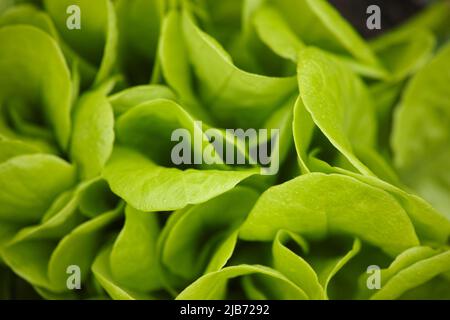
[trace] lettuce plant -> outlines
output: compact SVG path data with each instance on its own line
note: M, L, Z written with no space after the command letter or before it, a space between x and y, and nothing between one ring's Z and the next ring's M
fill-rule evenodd
M234 0L226 1L174 0L0 0L0 298L19 298L34 295L50 299L450 299L450 91L450 7L446 1L437 1L413 18L374 39L365 41L327 0ZM173 133L180 128L193 138L187 142L194 156L204 155L205 150L218 157L217 138L245 160L252 160L250 149L271 142L272 160L278 161L280 170L274 175L261 175L261 165L250 163L200 163L178 165L172 161ZM238 140L228 137L226 129L278 129L276 138ZM69 6L79 9L80 28L68 28L67 19L78 19ZM18 283L27 284L21 296L13 289Z

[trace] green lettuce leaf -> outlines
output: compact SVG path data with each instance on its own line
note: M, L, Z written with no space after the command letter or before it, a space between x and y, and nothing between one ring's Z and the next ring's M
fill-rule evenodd
M372 175L371 171L356 157L354 149L361 146L368 148L375 147L377 126L374 109L368 92L362 81L341 63L317 49L311 48L301 52L298 67L298 79L300 94L303 105L310 114L314 122L334 147L340 151L352 165L362 173Z
M247 240L266 240L273 239L279 229L284 229L298 233L307 238L316 239L335 234L345 234L359 238L379 247L390 254L396 254L419 243L413 226L407 214L395 198L386 192L343 175L325 175L318 172L304 175L280 185L268 189L259 199L240 231L240 237Z
M438 53L434 59L415 75L404 92L399 107L396 111L393 128L392 141L395 165L399 170L403 180L438 209L448 217L450 217L450 199L448 195L450 191L449 161L450 157L450 151L448 147L450 143L450 95L445 84L449 82L450 74L442 70L449 70L450 45L447 45Z
M296 34L305 44L320 47L326 50L339 54L349 56L358 61L370 66L378 66L378 62L376 57L369 47L349 24L348 22L341 17L334 7L333 7L324 0L301 0L293 2L288 0L268 0L267 2L275 7L282 15L285 20Z
M67 148L71 127L70 113L71 109L71 83L69 71L63 56L56 42L47 34L33 27L19 25L0 28L0 109L3 113L8 112L23 122L37 128L50 129L59 144L63 149ZM0 134L15 137L21 132L9 133L15 128L4 128L0 123ZM46 77L41 76L46 73Z
M139 211L127 205L125 212L125 224L123 228L115 241L110 254L109 260L111 273L116 282L134 290L138 292L148 292L161 288L161 283L157 261L156 244L159 233L159 226L156 213L147 213Z
M76 176L74 168L69 164L63 160L51 155L35 154L14 157L0 164L0 198L1 204L0 215L0 219L20 224L37 222L42 217L53 201L58 195L72 187L75 183Z
M180 209L190 204L197 204L206 201L231 189L243 180L257 173L252 169L240 171L223 170L201 170L191 168L184 170L171 166L170 156L173 145L170 141L172 131L178 128L185 128L191 133L191 137L199 136L205 146L209 143L205 135L190 116L177 104L168 100L159 99L138 106L130 110L119 118L117 124L117 139L121 145L115 147L112 155L105 168L103 174L114 192L138 210L145 211L164 211ZM193 142L192 152L201 152L196 144Z
M176 211L173 218L177 222L166 225L169 229L165 231L164 242L161 249L161 258L164 269L174 275L190 281L204 273L220 270L226 264L232 253L237 240L237 230L245 219L252 206L256 202L258 195L255 191L242 187L237 187L232 190L202 204L184 210ZM179 242L179 238L185 241Z
M112 73L116 65L117 55L118 35L116 19L116 14L112 2L107 0L102 0L94 2L86 0L78 0L74 1L64 0L44 0L44 7L53 20L58 31L64 41L73 52L80 58L98 70L94 82L95 86L106 80ZM67 28L66 22L68 17L67 8L72 5L79 6L82 17L81 29L73 31Z
M226 298L226 285L229 280L235 278L254 274L261 276L263 281L265 281L269 291L268 296L271 299L287 299L304 300L308 299L307 295L291 281L279 272L268 267L256 265L239 265L237 266L230 266L218 271L206 274L190 285L177 296L177 300L218 300Z
M98 90L93 92L88 92L80 98L74 111L74 125L71 146L71 153L72 159L79 167L81 179L87 179L94 178L100 174L105 164L112 152L114 137L114 117L112 108L106 97Z
M248 73L239 69L234 65L228 53L211 37L198 28L194 23L191 17L185 12L182 17L182 28L191 63L199 83L199 88L202 99L210 112L214 114L216 119L222 123L231 123L241 126L247 127L260 124L274 108L295 91L295 81L294 77L280 78L270 77ZM235 116L238 111L240 116Z

